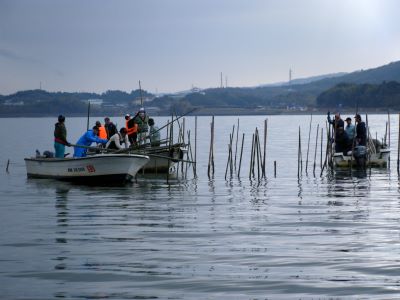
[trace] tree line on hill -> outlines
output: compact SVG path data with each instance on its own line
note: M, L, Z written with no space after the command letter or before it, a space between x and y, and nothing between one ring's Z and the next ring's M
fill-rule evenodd
M232 88L228 89L211 89L201 93L192 93L180 98L170 96L156 97L144 91L141 96L148 97L154 97L152 101L146 102L147 107L151 106L159 108L159 114L167 115L173 113L182 114L194 108L220 108L224 109L241 108L251 110L260 107L272 108L285 110L289 106L298 105L313 108L342 107L357 107L388 109L400 109L400 82L391 81L378 84L366 84L340 83L315 96L309 91L294 91L287 90L283 93L270 93L263 94L256 90L251 92L247 89ZM108 106L91 106L91 113L109 115L131 113L138 109L138 104L133 102L133 98L137 100L140 95L136 91L129 93L118 91L109 91L102 94L86 93L52 93L40 90L19 92L7 97L1 96L0 101L0 116L33 116L54 115L60 113L72 115L84 115L88 110L87 99L102 99ZM116 105L121 103L126 105L122 106Z
M88 104L87 100L92 99L102 99L109 107L97 106L91 106L91 113L126 113L126 109L130 110L134 109L134 101L143 97L152 97L151 94L145 91L136 90L129 93L117 90L107 91L101 94L84 92L75 92L71 93L65 92L51 92L39 90L32 90L22 91L6 96L0 95L0 116L12 116L19 115L29 116L52 115L61 113L73 115L81 115L86 113L88 108ZM118 107L117 104L124 104L124 107Z
M212 88L183 95L168 95L157 97L145 91L135 90L129 93L116 90L110 90L101 94L81 92L80 93L50 92L39 90L22 91L8 96L0 96L0 116L53 115L59 113L82 115L87 112L87 101L82 100L95 99L102 99L103 105L92 106L91 112L106 115L132 113L138 109L137 99L146 98L145 106L158 108L159 114L168 115L172 113L181 114L193 108L203 108L212 113L218 108L229 112L235 108L245 109L248 114L260 108L266 111L292 109L338 107L360 107L388 109L386 108L400 109L400 60L377 68L340 75L316 77L316 80L302 80L306 83L293 84L289 83L249 88Z
M400 82L390 81L392 82L384 82L381 84L356 84L342 83L321 93L316 100L317 107L355 107L396 109L400 109Z

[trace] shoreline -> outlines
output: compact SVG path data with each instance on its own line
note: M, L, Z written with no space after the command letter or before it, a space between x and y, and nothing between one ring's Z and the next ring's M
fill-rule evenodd
M244 116L277 115L326 115L329 110L332 115L337 111L337 109L329 109L297 110L261 109L231 108L198 108L197 110L187 116ZM0 118L32 118L55 117L57 114L45 113L14 113L10 114L0 113ZM396 114L400 111L391 109L373 108L364 109L360 108L357 113L367 114ZM124 114L119 115L114 113L109 114L105 113L103 114L96 112L89 117L106 117L104 116L114 117L123 116ZM87 112L83 113L77 113L65 114L69 117L87 117ZM354 109L349 109L345 108L345 109L340 110L341 115L346 114L355 114L356 112ZM149 114L152 116L167 117L172 115L168 113L160 113L156 114Z

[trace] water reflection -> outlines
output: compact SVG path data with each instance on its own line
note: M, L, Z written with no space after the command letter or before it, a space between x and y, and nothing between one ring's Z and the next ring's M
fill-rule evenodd
M68 205L67 207L68 201L68 195L70 187L66 185L56 185L55 190L56 197L55 198L56 216L57 228L56 226L55 238L56 244L67 244L67 238L66 238L68 231ZM66 265L65 261L67 260L66 251L62 250L60 255L59 255L54 259L58 262L54 267L55 270L66 270Z
M370 178L366 170L334 170L334 171L327 173L327 197L344 198L353 196L358 197L367 197L369 193L370 189Z

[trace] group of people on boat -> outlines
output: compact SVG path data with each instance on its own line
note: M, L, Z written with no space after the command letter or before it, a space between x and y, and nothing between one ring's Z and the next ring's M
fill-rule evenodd
M147 115L145 109L141 108L132 118L130 114L125 115L125 127L123 127L118 131L116 126L107 116L104 120L104 126L100 121L96 121L95 125L81 136L76 143L76 146L67 141L67 132L65 124L65 116L61 115L58 116L58 121L55 125L54 136L54 141L55 157L60 158L65 158L65 146L74 146L74 157L85 157L87 153L87 147L90 147L94 143L100 144L109 149L115 149L132 148L141 145L147 145L147 140L149 140L149 145L154 146L160 146L160 134L159 130L155 125L154 120Z
M328 112L327 119L329 124L331 124L333 128L334 133L335 153L342 152L345 156L350 151L352 151L355 147L366 146L367 138L367 132L365 122L363 122L360 114L357 114L354 116L356 125L352 125L352 119L348 116L345 121L347 122L346 128L339 112L335 113L333 120L331 117L330 112Z

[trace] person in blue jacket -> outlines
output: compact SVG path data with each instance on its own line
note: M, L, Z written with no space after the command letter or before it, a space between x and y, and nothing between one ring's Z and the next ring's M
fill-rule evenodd
M76 144L78 145L89 146L94 142L104 144L106 144L108 140L106 139L102 139L98 137L98 129L95 125L91 130L88 130L85 134L80 137ZM74 157L85 157L88 149L84 148L78 147L74 147Z

